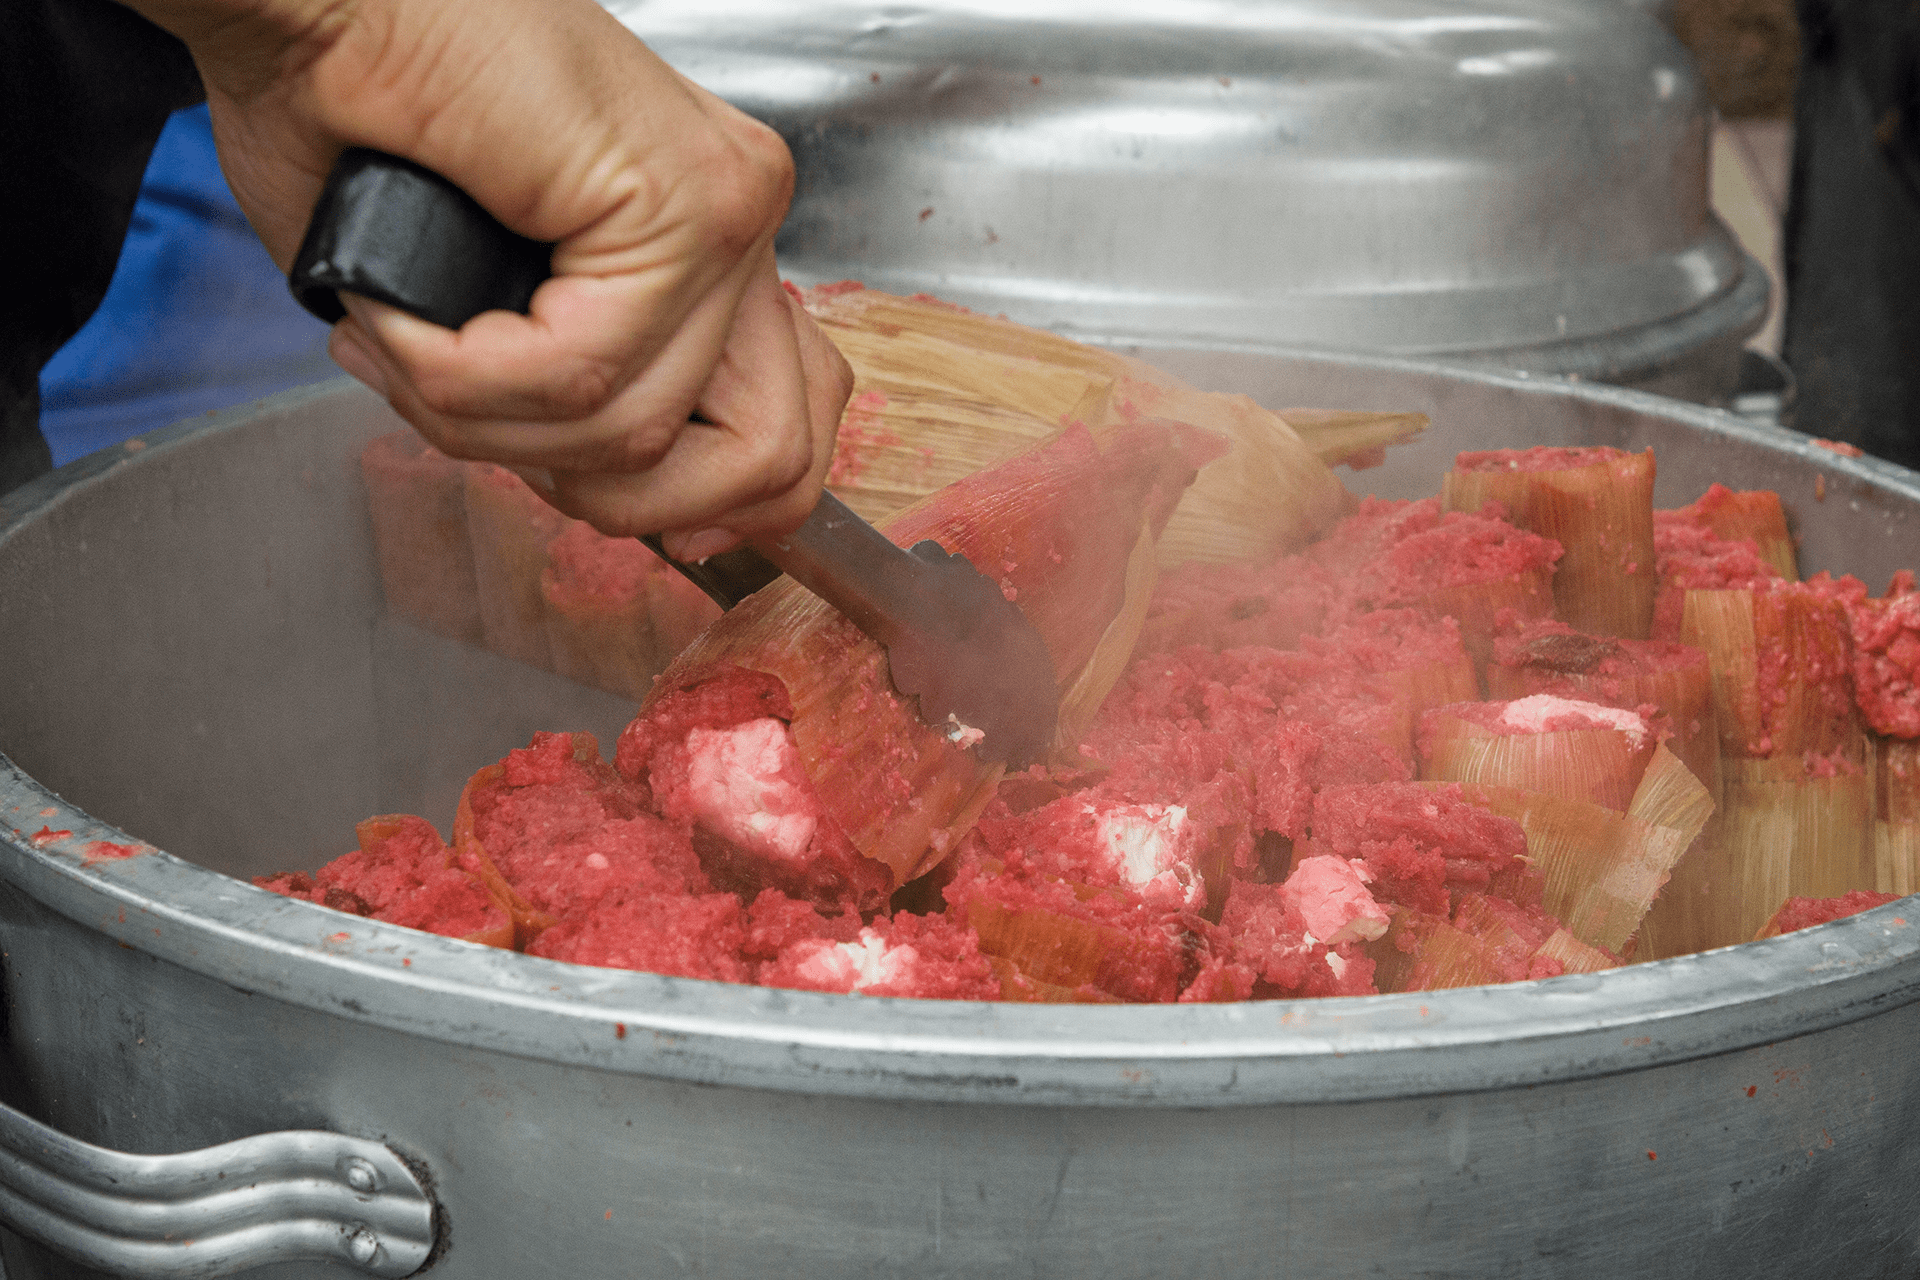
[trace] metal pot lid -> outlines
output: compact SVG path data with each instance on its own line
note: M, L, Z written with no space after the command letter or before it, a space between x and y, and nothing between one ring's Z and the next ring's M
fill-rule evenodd
M799 189L777 246L785 269L807 282L851 277L895 293L927 292L1043 327L1101 340L1453 354L1553 349L1618 334L1751 328L1764 314L1766 285L1707 207L1709 107L1688 53L1644 7L1576 0L1350 0L1222 0L1174 6L1134 0L1093 7L1059 0L789 5L763 0L608 0L608 8L689 77L780 129L795 154Z
M165 853L79 810L0 757L0 903L12 928L33 928L35 903L146 955L267 997L424 1038L616 1072L793 1092L939 1101L1102 1106L1207 1107L1407 1097L1572 1080L1730 1052L1850 1023L1920 998L1920 900L1912 899L1780 938L1601 973L1482 988L1351 998L1174 1006L1050 1006L882 999L758 988L569 965L434 936L293 901ZM1409 385L1422 378L1448 397L1477 390L1590 422L1610 418L1636 432L1662 420L1686 428L1711 456L1756 449L1834 493L1833 502L1920 519L1920 477L1889 464L1825 453L1802 436L1649 395L1374 359L1318 363ZM44 544L61 504L139 477L172 454L196 466L225 433L254 428L284 457L303 414L311 437L325 440L343 413L374 411L371 394L336 382L165 431L136 453L97 454L13 493L0 510L0 584L23 610L43 607L12 552ZM1911 550L1911 538L1888 517L1891 551ZM1311 373L1316 363L1302 353L1288 369Z

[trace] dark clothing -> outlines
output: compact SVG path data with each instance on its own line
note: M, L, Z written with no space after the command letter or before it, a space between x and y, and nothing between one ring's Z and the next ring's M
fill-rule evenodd
M1796 104L1793 170L1785 230L1787 307L1782 351L1799 384L1791 425L1810 434L1854 443L1872 455L1920 468L1920 78L1920 0L1798 0L1803 52Z
M43 364L84 324L107 291L150 153L170 112L205 97L192 61L183 43L112 0L7 0L0 32L0 170L6 177L5 215L12 276L0 294L0 494L50 468L50 454L38 428L38 379Z

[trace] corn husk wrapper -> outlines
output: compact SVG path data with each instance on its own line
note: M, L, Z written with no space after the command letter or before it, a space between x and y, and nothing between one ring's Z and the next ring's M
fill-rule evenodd
M437 634L475 645L484 641L473 549L468 529L463 464L440 453L408 427L369 441L360 456L385 598L389 610Z
M1011 911L991 901L978 900L968 903L967 924L976 931L982 952L994 960L1005 991L1009 972L1038 986L1038 991L1017 998L1058 1002L1135 998L1145 978L1167 968L1168 951L1120 929L1040 909Z
M1556 929L1536 948L1502 919L1475 908L1481 904L1471 897L1460 905L1460 917L1474 928L1465 930L1437 917L1396 909L1388 934L1366 947L1375 964L1375 985L1382 993L1435 990L1510 982L1512 963L1542 957L1558 962L1562 973L1593 972L1619 966L1619 957L1581 941L1565 928Z
M1345 489L1284 420L1245 396L1201 393L1139 362L1130 360L1105 393L1082 404L1079 411L1096 432L1111 430L1144 416L1164 418L1197 426L1230 441L1229 453L1203 468L1160 537L1159 558L1163 569L1192 560L1266 562L1299 549L1345 514L1352 500Z
M497 900L507 907L513 922L512 949L523 950L541 932L558 922L558 918L536 908L512 888L493 861L476 833L471 801L474 791L498 781L505 773L505 763L495 762L477 771L464 786L456 809L452 847L455 864L479 878ZM576 757L585 749L598 755L597 743L591 734L573 734Z
M1330 467L1343 463L1360 469L1384 460L1385 449L1412 441L1430 424L1426 414L1407 412L1374 412L1293 407L1279 410L1278 414L1324 464Z
M498 927L486 928L464 936L461 940L489 946L511 949L515 944L517 928L514 917L512 895L496 872L490 879L459 860L455 848L446 849L446 867L463 870L478 879L490 896L506 915L505 921ZM375 845L397 833L408 815L372 816L354 825L360 851L372 853Z
M1875 891L1906 895L1920 890L1920 742L1881 737L1875 740L1876 785L1875 860Z
M1588 973L1619 967L1619 960L1605 951L1582 942L1565 928L1554 931L1535 953L1560 962L1564 973Z
M1418 724L1422 714L1428 710L1454 703L1476 700L1479 696L1479 680L1473 661L1463 648L1455 660L1434 662L1423 666L1380 673L1379 678L1397 692L1408 709L1411 724Z
M1625 812L1656 749L1651 733L1636 747L1625 732L1609 728L1552 730L1538 733L1496 733L1442 709L1424 723L1426 756L1420 766L1421 779L1514 788Z
M550 670L552 661L545 620L546 604L541 588L547 545L564 529L567 518L542 500L512 472L496 466L470 466L465 469L465 501L485 647L529 666Z
M1604 676L1591 673L1614 641L1582 636L1548 636L1539 657L1525 666L1493 664L1486 669L1488 697L1494 700L1512 700L1543 693L1633 710L1649 703L1664 712L1673 735L1664 742L1718 803L1720 743L1711 669L1704 653L1690 666Z
M808 293L807 307L855 370L855 392L842 426L856 432L858 463L845 469L834 490L861 514L876 513L911 492L924 493L1076 420L1100 435L1147 417L1182 422L1220 435L1231 443L1228 454L1205 467L1160 538L1158 555L1163 568L1189 559L1266 561L1300 547L1344 514L1350 497L1324 463L1283 418L1243 397L1205 393L1141 362L1038 330L931 301L831 286ZM1402 420L1389 428L1397 436L1411 427Z
M1851 639L1844 606L1792 585L1777 590L1693 589L1686 593L1680 640L1707 653L1723 757L1797 757L1808 752L1827 754L1856 745L1862 729L1850 695L1832 694L1834 676L1850 689ZM1762 689L1763 644L1784 654L1783 672L1772 692Z
M1737 890L1715 915L1716 935L1704 945L1722 945L1751 939L1788 897L1833 897L1873 886L1876 878L1874 835L1874 768L1870 759L1859 772L1811 777L1799 759L1728 759L1726 765L1723 843L1737 855L1733 885Z
M1557 615L1575 629L1592 634L1645 639L1651 626L1656 585L1652 522L1653 454L1605 450L1605 456L1585 464L1554 470L1450 470L1443 484L1443 504L1447 510L1478 511L1489 499L1504 502L1514 523L1560 543L1564 553L1553 578Z
M906 330L880 331L828 324L827 331L855 371L855 389L841 423L829 487L862 517L877 522L970 473L1050 437L1099 380L1089 375L1036 361L983 352L926 334Z
M1534 949L1504 921L1475 910L1472 898L1461 903L1460 911L1477 926L1477 932L1459 928L1440 917L1395 907L1387 933L1365 946L1368 954L1375 960L1374 986L1382 993L1434 990L1497 984L1508 980L1511 961L1528 957Z
M1771 490L1732 491L1716 483L1698 500L1671 513L1708 530L1717 537L1731 541L1747 540L1753 542L1761 558L1771 564L1788 581L1798 581L1797 558L1793 541L1778 494Z
M1541 568L1496 581L1439 587L1409 604L1435 615L1453 617L1460 626L1463 644L1479 671L1487 669L1492 660L1496 622L1502 612L1510 609L1521 618L1545 618L1554 616L1553 576L1551 570Z
M1081 428L948 488L884 523L883 532L905 546L929 537L997 580L1046 641L1063 696L1058 742L1075 744L1131 654L1155 576L1141 541L1151 541L1198 465L1218 444L1177 424L1144 423L1096 441ZM946 857L991 797L1005 766L989 763L920 721L915 704L893 691L884 650L823 601L784 578L736 607L699 638L655 685L655 697L695 683L717 666L734 665L774 675L786 685L793 706L792 735L824 809L861 853L890 867L898 885L924 872Z
M1659 747L1626 813L1593 804L1509 787L1468 786L1463 789L1471 801L1519 822L1527 836L1529 856L1546 880L1543 906L1583 944L1620 954L1634 936L1654 900L1703 827L1713 807L1704 787L1671 752Z
M1090 986L1074 988L1039 980L1026 973L1017 963L1003 956L988 954L985 958L1001 985L1001 999L1008 1002L1035 1003L1126 1003L1121 998Z
M1504 981L1504 974L1494 959L1491 946L1480 938L1436 918L1424 922L1417 953L1383 980L1380 966L1376 967L1375 984L1383 992L1436 990L1495 984Z

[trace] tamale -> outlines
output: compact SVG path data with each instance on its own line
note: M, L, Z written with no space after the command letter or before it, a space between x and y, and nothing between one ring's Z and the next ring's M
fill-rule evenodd
M1871 760L1862 767L1838 751L1831 757L1812 756L1725 760L1723 844L1738 852L1734 895L1721 894L1714 918L1723 931L1703 945L1723 945L1752 938L1787 897L1834 897L1875 885L1874 772ZM1866 755L1864 742L1852 753L1856 759Z
M1598 805L1616 812L1625 812L1656 748L1655 732L1637 713L1543 694L1511 702L1453 704L1430 711L1422 718L1418 738L1422 779L1510 787Z
M1628 709L1651 705L1663 712L1672 735L1665 743L1718 802L1720 745L1709 664L1703 651L1675 643L1588 636L1552 619L1513 623L1495 640L1494 659L1486 671L1488 696L1493 699L1514 699L1544 693Z
M358 848L314 873L288 872L255 878L255 885L289 897L298 898L352 914L434 932L487 946L512 946L516 929L502 888L456 863L454 854L427 820L408 813L370 817L355 825Z
M855 370L855 428L872 441L861 448L858 474L835 491L857 511L872 516L909 493L923 494L1074 421L1100 435L1143 418L1162 418L1215 432L1231 443L1228 454L1204 469L1159 540L1162 567L1197 559L1266 561L1299 547L1341 515L1349 500L1344 488L1284 418L1243 397L1202 392L1146 364L1049 333L924 298L900 298L846 284L809 290L805 304ZM1407 434L1419 415L1387 415L1393 422L1371 428L1373 436Z
M1634 455L1614 448L1541 448L1462 453L1443 483L1443 501L1448 510L1477 511L1490 499L1504 503L1514 523L1561 543L1564 553L1554 574L1554 594L1559 617L1583 633L1646 639L1652 622L1656 569L1651 500L1655 471L1652 451Z
M1685 507L1654 512L1656 524L1685 524L1705 529L1722 540L1751 542L1757 554L1789 581L1798 579L1796 551L1778 494L1769 490L1735 491L1715 482L1697 501Z
M1826 754L1857 743L1862 728L1852 695L1849 621L1843 604L1810 584L1775 582L1754 589L1688 590L1682 622L1681 642L1706 652L1712 667L1715 708L1724 756L1759 758L1796 756L1808 752Z
M609 539L582 522L575 522L549 544L548 560L540 579L553 671L572 680L640 701L673 653L663 652L656 633L647 583L658 557L637 539Z
M1656 753L1627 812L1615 812L1599 805L1508 787L1464 785L1466 798L1519 822L1526 832L1529 857L1546 878L1543 907L1585 945L1621 954L1638 930L1653 901L1702 828L1712 808L1704 790L1673 754L1661 747Z
M1874 826L1875 870L1874 889L1904 895L1920 891L1920 741L1880 738L1875 743L1877 816Z

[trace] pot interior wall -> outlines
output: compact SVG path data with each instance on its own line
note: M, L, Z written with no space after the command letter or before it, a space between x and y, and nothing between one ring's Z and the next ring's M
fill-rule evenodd
M0 683L0 750L72 803L178 855L239 877L318 864L352 846L354 822L377 812L419 812L445 827L466 775L542 729L591 729L608 749L633 708L624 701L385 618L356 458L362 442L396 425L387 407L357 388L328 383L161 435L108 466L96 459L74 465L99 473L61 491L49 509L0 540L0 631L7 655ZM1420 410L1434 419L1428 435L1378 469L1348 476L1351 488L1397 498L1431 494L1456 450L1514 445L1600 443L1659 452L1659 504L1689 502L1712 481L1780 490L1801 537L1804 571L1850 569L1879 591L1892 571L1915 563L1920 523L1911 495L1835 471L1766 439L1717 432L1719 417L1689 410L1657 415L1633 397L1582 397L1508 382L1452 378L1426 369L1230 353L1146 349L1141 355L1208 388L1248 392L1265 404Z
M319 864L353 847L353 824L374 813L411 811L448 823L466 776L543 728L593 730L609 745L633 712L625 701L385 617L357 457L363 442L400 424L384 404L357 388L335 382L234 411L202 429L171 429L90 481L67 489L53 509L0 544L0 630L8 657L0 684L0 750L63 798L177 855L238 877Z

